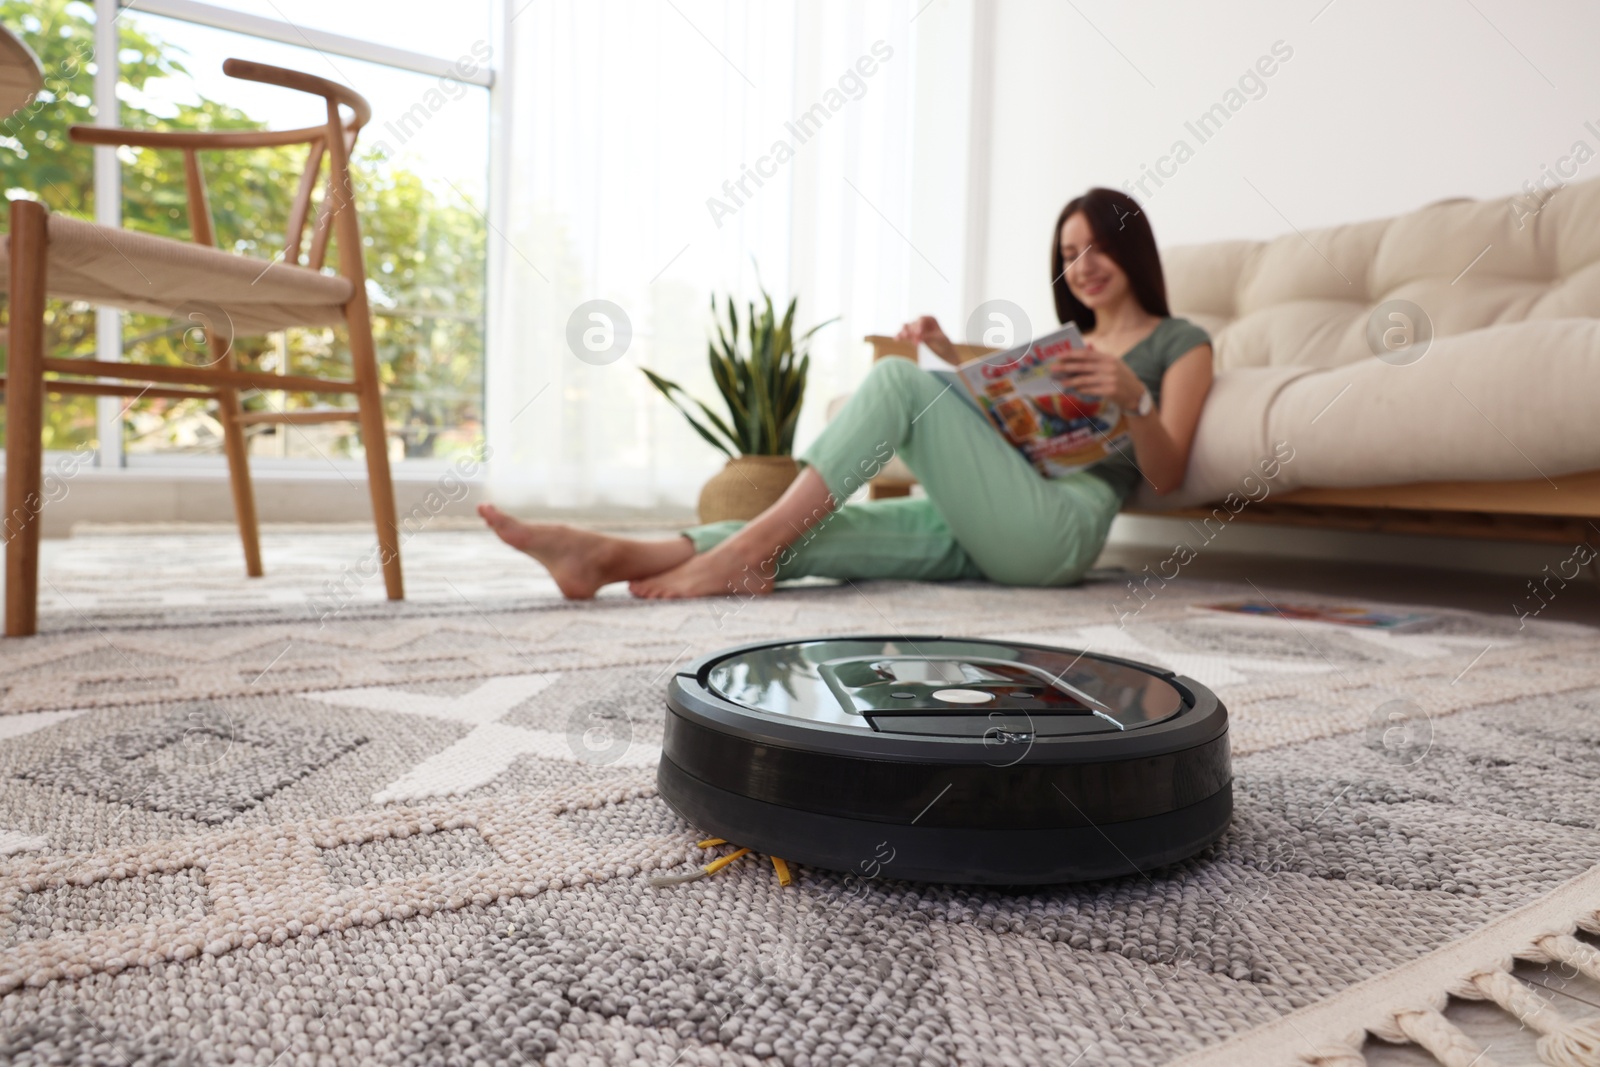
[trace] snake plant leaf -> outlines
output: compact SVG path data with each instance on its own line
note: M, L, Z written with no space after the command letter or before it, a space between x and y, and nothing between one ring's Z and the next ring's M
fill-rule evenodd
M803 333L797 340L802 341L808 340L811 336L824 327L841 320L842 316L836 316L823 322L819 323Z
M778 409L779 397L779 378L783 354L789 350L786 341L780 348L773 301L769 293L762 292L764 306L761 316L759 350L762 355L759 365L762 376L763 405L763 439L770 453L776 453L780 445L782 418Z
M709 423L737 450L740 446L739 438L729 423L720 415L711 409L708 405L696 398L692 398Z
M763 454L763 430L767 420L764 407L771 399L762 388L756 387L753 382L747 393L750 402L745 430L746 436L745 444L750 450L751 454ZM753 380L753 369L750 373Z
M724 436L731 445L737 448L739 444L737 436L725 421L705 403L696 398L691 398L704 415L706 419L718 432Z
M715 294L710 299L713 330L706 349L711 377L728 410L725 418L669 380L645 370L653 385L679 410L702 437L726 455L790 455L811 365L806 342L823 326L839 320L835 317L796 336L793 328L799 299L791 298L780 315L772 297L756 273L761 301L748 301L742 323L735 300L729 298L724 312Z
M719 440L704 426L696 418L673 393L687 394L679 385L655 374L647 368L640 368L651 382L684 416L694 430L705 440L731 459L735 457L728 445ZM737 446L737 439L703 403L695 402L727 436L729 443Z
M781 355L780 367L785 370L792 366L795 353L793 345L792 332L793 319L797 304L797 298L791 300L781 323L777 327L774 337L774 347ZM769 315L771 307L769 297Z
M745 406L738 382L739 369L736 360L727 355L720 353L712 345L709 362L715 384L727 404L734 425L741 425L746 418Z
M792 452L794 438L801 408L801 400L809 368L809 352L801 357L798 366L793 369L787 382L782 406L787 413L780 429L780 451L786 454Z

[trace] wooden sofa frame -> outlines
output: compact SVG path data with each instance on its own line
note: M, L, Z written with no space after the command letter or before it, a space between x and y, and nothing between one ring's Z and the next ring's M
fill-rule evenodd
M1600 474L1600 470L1514 481L1434 482L1347 488L1304 488L1269 497L1233 515L1232 521L1367 531L1575 545L1588 540L1600 547ZM865 339L873 348L873 358L917 358L917 344L875 334ZM870 498L877 499L908 495L914 482L881 476L869 484ZM1211 515L1211 508L1193 507L1168 510L1126 508L1126 514L1197 520ZM997 350L974 345L955 345L960 362L983 357Z

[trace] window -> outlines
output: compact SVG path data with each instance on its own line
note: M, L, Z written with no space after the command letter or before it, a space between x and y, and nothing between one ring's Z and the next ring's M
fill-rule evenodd
M382 18L353 19L340 5L233 2L243 19L211 5L143 3L116 15L118 124L138 128L205 129L306 126L320 122L320 103L304 94L226 77L221 60L234 55L311 73L350 85L373 104L374 120L361 132L354 158L375 339L384 382L392 458L446 457L472 447L482 436L489 96L486 86L488 0L454 4L448 21L420 2L387 4ZM66 127L94 119L96 8L74 0L0 0L0 14L40 55L53 101L0 148L7 195L40 195L54 210L94 218L94 153L67 140ZM266 261L283 255L288 211L306 155L302 147L201 154L219 245ZM156 464L221 453L220 426L209 407L189 400L111 401L100 428L120 425L119 441L100 441L101 463ZM117 154L122 224L184 240L190 236L180 154L126 148ZM345 373L349 363L343 329L234 338L233 351L243 367L281 373ZM251 454L321 464L360 455L354 424L252 427ZM205 357L200 333L177 321L123 313L120 340L127 359L157 363ZM47 346L55 354L90 356L99 350L94 309L53 304ZM72 448L97 438L94 399L51 400L46 448ZM429 47L436 69L427 72L344 54L320 31L361 33L364 40L347 42L383 61L397 48ZM282 394L246 395L247 410L283 403ZM272 36L308 40L314 47L290 45ZM415 68L429 56L398 56ZM182 19L149 13L171 7Z

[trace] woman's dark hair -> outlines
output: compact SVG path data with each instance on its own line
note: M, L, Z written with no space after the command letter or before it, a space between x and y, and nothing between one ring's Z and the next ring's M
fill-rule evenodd
M1051 260L1052 287L1058 320L1063 324L1072 321L1086 334L1095 328L1095 313L1073 295L1065 279L1066 264L1061 249L1061 230L1070 216L1081 213L1087 222L1097 248L1117 264L1127 277L1132 296L1146 312L1164 318L1170 315L1162 266L1152 230L1136 201L1122 192L1106 188L1094 188L1069 202L1062 210L1052 233Z

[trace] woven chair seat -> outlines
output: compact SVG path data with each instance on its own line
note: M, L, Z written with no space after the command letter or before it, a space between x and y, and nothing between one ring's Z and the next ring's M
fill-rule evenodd
M281 262L265 261L190 242L95 224L53 213L48 218L49 240L47 290L51 297L107 305L154 315L186 317L196 304L219 307L227 314L233 335L261 334L290 327L343 325L343 306L353 293L349 279ZM9 281L9 237L0 238L0 288Z

